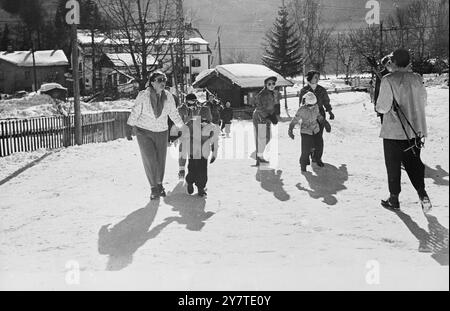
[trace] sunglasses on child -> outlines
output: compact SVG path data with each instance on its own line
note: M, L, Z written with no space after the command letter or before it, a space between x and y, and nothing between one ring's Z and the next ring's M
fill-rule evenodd
M274 82L270 82L266 84L269 86L274 86L277 84Z

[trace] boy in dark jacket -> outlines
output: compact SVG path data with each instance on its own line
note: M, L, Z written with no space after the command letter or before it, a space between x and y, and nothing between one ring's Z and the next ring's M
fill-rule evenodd
M186 124L190 121L195 117L200 115L200 111L201 107L200 103L199 103L195 94L188 94L185 99L185 103L184 103L178 107L178 112L184 123ZM179 150L179 171L178 175L179 179L185 179L185 168L187 160L189 156L187 148L183 148L183 141L184 140L180 139ZM172 133L169 135L180 138L182 133L177 131L177 133Z
M207 174L208 164L208 159L212 151L210 163L214 163L217 157L219 128L212 123L212 116L209 108L204 106L200 111L200 116L194 118L188 122L189 133L185 140L184 145L189 148L189 152L188 173L186 177L187 189L188 194L192 194L194 191L194 183L198 189L198 195L202 197L206 196L206 186L208 178Z
M233 118L233 110L231 107L231 103L227 101L226 106L222 111L221 114L222 123L221 130L222 132L225 127L226 138L227 136L228 138L231 131L231 121Z

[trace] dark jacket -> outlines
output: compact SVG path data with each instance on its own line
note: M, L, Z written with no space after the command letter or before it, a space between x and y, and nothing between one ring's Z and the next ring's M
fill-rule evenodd
M301 106L303 96L308 92L310 92L314 93L317 98L317 103L319 107L320 114L324 117L325 117L325 111L327 112L331 112L332 108L330 104L330 100L327 92L326 89L319 85L317 86L315 91L313 90L311 86L308 85L301 89L299 96L299 101L300 105L298 106Z
M231 108L224 108L221 112L221 118L224 124L231 124L231 120L233 119L233 109Z
M219 125L220 123L220 110L219 105L214 104L208 101L204 106L206 106L210 109L212 117L212 123Z

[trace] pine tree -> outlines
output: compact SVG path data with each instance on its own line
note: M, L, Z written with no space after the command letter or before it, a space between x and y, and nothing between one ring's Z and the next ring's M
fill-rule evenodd
M0 42L0 51L2 51L7 50L8 46L10 43L10 36L9 38L10 33L9 31L8 24L5 24L5 25L2 36Z
M300 45L294 26L290 21L288 12L286 6L282 6L278 12L278 16L271 31L268 32L266 36L266 42L265 53L262 58L263 64L285 77L292 77L302 72L302 57Z

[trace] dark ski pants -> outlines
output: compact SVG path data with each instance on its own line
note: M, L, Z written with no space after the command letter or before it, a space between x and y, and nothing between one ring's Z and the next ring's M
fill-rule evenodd
M403 163L406 171L412 184L418 193L419 197L422 197L426 195L424 179L425 173L425 167L420 157L420 149L414 148L416 155L410 150L404 152L410 145L407 140L395 140L383 139L385 163L387 169L389 192L393 195L399 195L401 191L401 163ZM410 144L414 144L413 140Z
M314 151L312 155L312 160L316 162L322 160L322 158L324 150L324 139L323 141L324 126L320 125L320 130L318 134L314 135L315 136L316 136L314 140Z
M310 165L310 154L313 148L317 148L316 146L321 143L320 142L321 138L320 133L313 135L305 134L301 134L301 151L300 164L303 165Z
M270 142L271 138L271 123L263 123L261 124L254 120L253 121L255 138L256 156L262 157L266 147L269 142Z
M168 142L168 131L162 132L154 132L138 128L136 129L136 135L139 146L144 167L147 178L152 188L162 184L164 179Z
M186 182L189 184L194 184L200 189L204 189L206 186L208 178L207 174L208 164L208 159L203 158L199 159L196 159L190 158L188 164L188 173L186 177Z

